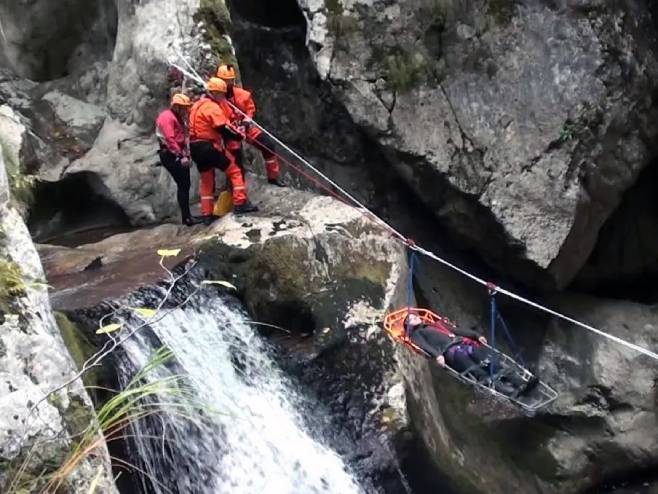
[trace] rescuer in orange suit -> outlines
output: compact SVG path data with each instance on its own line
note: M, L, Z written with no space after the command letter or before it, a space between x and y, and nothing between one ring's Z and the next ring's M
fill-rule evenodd
M234 66L225 64L219 66L216 76L226 82L227 86L226 99L241 110L247 117L237 112L233 111L232 123L238 127L244 127L246 142L258 148L265 160L268 183L285 188L285 184L280 177L280 163L274 152L275 143L260 129L252 124L251 120L256 115L256 106L251 92L235 85L236 73ZM236 158L241 168L241 140L226 140L227 148Z
M220 78L211 78L207 84L207 94L200 99L191 108L189 125L191 157L198 167L200 174L200 183L201 211L205 223L209 224L216 218L213 216L215 183L215 167L226 173L231 185L234 208L234 213L241 214L258 211L258 208L249 202L243 175L235 160L233 153L228 152L225 146L225 141L242 140L242 135L233 128L229 119L220 106L221 101L226 98L227 84Z

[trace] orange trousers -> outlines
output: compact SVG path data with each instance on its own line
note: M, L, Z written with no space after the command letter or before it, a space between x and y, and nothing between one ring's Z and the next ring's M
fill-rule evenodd
M277 179L280 174L280 164L279 160L273 151L275 145L272 140L258 129L253 127L247 132L246 142L255 147L260 151L265 161L267 178L271 180ZM242 141L233 140L227 142L226 148L234 157L238 162L239 165L242 169L242 152Z
M200 183L199 190L201 201L201 214L204 216L212 215L214 209L215 201L214 193L215 191L215 169L211 168L200 173ZM247 200L246 187L243 176L240 169L231 157L230 163L225 172L230 182L231 186L233 201L233 205L238 206L244 204Z

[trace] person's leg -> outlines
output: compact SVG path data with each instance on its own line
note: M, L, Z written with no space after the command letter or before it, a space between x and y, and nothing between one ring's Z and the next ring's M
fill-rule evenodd
M166 151L159 152L161 162L163 166L173 178L177 186L177 199L182 218L183 223L191 219L189 204L190 173L188 168L182 166L174 154Z
M200 174L199 189L201 208L201 214L204 216L207 223L211 220L214 207L215 175L214 168L228 161L215 148L211 142L207 141L199 141L190 143L190 149L193 160L196 164ZM217 163L223 159L225 162Z
M489 364L481 368L489 377L491 373L491 366L493 366L493 371L494 377L503 370L502 365L498 362L496 357L492 356L486 348L480 346L472 345L470 347L469 356L473 361L481 364L488 360ZM496 390L506 395L511 395L526 384L515 372L505 373L497 379L494 384Z
M489 377L489 374L480 366L480 362L473 360L469 354L468 349L465 345L460 345L459 347L449 350L448 355L447 362L452 368L461 373L467 370L477 381L482 381Z
M279 158L274 154L275 144L270 137L263 133L261 133L254 139L248 139L248 142L256 147L261 153L265 162L268 181L272 183L279 182L280 168ZM282 181L281 183L277 183L277 185L282 185Z
M201 213L204 217L208 217L212 216L214 207L215 174L214 167L200 172L200 182L199 189L201 209Z

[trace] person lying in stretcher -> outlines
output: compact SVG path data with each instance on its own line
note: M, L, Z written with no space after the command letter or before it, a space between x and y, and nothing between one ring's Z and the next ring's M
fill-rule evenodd
M487 347L483 346L487 344L486 338L471 330L456 328L451 332L446 331L442 328L435 326L423 324L423 320L417 315L412 313L407 316L404 322L405 333L408 338L432 358L442 367L448 366L460 373L470 374L476 381L488 388L491 384L491 376L502 369L491 369L492 364ZM514 373L501 373L501 377L494 380L494 388L500 393L515 398L532 390L538 383L538 379L534 376L527 382Z

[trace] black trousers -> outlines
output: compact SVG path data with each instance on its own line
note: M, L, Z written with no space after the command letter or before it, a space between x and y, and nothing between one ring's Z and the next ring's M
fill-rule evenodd
M217 168L224 172L227 169L230 163L229 159L221 152L216 149L210 141L196 141L190 143L190 150L192 159L201 173L212 168Z
M477 380L480 380L490 376L486 369L479 365L490 356L483 350L479 347L461 344L459 347L447 352L446 362L454 369L459 372L462 372L472 367L471 372Z
M183 222L187 219L191 218L189 193L191 184L190 173L190 169L181 165L176 155L166 150L160 150L159 155L162 166L167 170L174 180L177 186L177 198Z
M494 373L500 370L500 366L496 366L492 361L485 368L480 365L483 361L490 357L489 352L478 346L471 346L462 344L452 351L448 350L446 360L447 364L458 372L463 372L470 368L470 372L479 382L490 377L490 366L494 365ZM505 394L510 390L505 387L506 381L515 388L519 388L525 384L522 378L515 373L504 374L503 381L495 384L497 389Z

